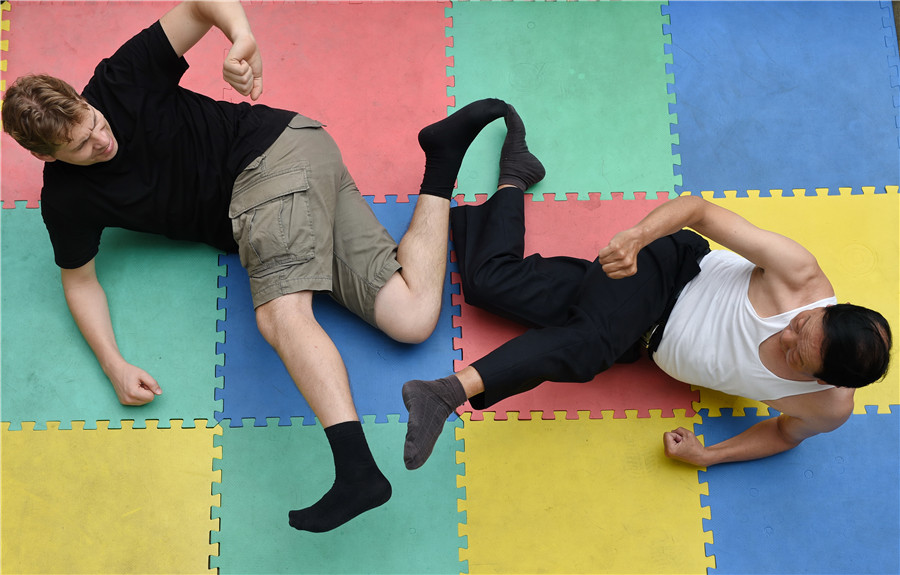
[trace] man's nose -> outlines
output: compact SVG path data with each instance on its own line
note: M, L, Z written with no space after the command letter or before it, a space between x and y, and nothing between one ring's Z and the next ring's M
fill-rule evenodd
M796 341L797 334L788 325L784 330L783 335L783 339L784 343L791 345Z
M109 143L109 137L106 133L101 131L97 133L94 137L94 148L97 150L102 150L108 147Z

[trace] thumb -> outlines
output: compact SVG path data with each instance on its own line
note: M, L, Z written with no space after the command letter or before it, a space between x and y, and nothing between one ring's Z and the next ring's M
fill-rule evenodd
M253 101L258 100L263 91L263 84L262 75L258 76L254 75L253 82L253 86L251 90L250 96Z
M142 387L144 387L150 391L155 395L162 395L162 390L157 381L153 377L146 373L143 373L140 379Z

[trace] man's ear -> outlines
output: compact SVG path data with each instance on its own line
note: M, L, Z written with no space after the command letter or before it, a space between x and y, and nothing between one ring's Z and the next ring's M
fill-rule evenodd
M31 151L31 154L38 159L43 161L46 162L52 162L56 161L56 158L51 155L36 153L38 152Z

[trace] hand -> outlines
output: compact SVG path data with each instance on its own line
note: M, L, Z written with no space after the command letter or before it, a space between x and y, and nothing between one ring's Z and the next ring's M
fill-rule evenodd
M598 259L605 273L612 279L620 279L634 275L637 271L637 255L643 246L640 240L639 234L633 227L615 235L610 241L608 245L600 250L598 254Z
M262 79L262 59L255 40L252 36L245 35L237 39L233 44L226 57L223 67L223 78L243 96L250 96L253 101L257 100L263 92Z
M705 467L704 458L706 453L706 449L696 436L690 431L682 427L680 427L670 432L666 432L663 437L665 453L667 457L700 467Z
M162 390L154 378L142 369L124 362L109 374L108 374L119 400L122 405L137 406L147 404L157 396L162 394Z

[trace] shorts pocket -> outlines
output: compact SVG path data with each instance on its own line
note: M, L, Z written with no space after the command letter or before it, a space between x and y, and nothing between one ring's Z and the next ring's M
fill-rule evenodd
M236 180L232 199L229 210L235 239L238 245L241 262L251 276L258 277L278 270L286 265L304 263L314 258L316 242L311 224L312 220L308 196L309 184L309 164L304 162L281 167L276 172L266 171L266 157L262 156L248 166Z

